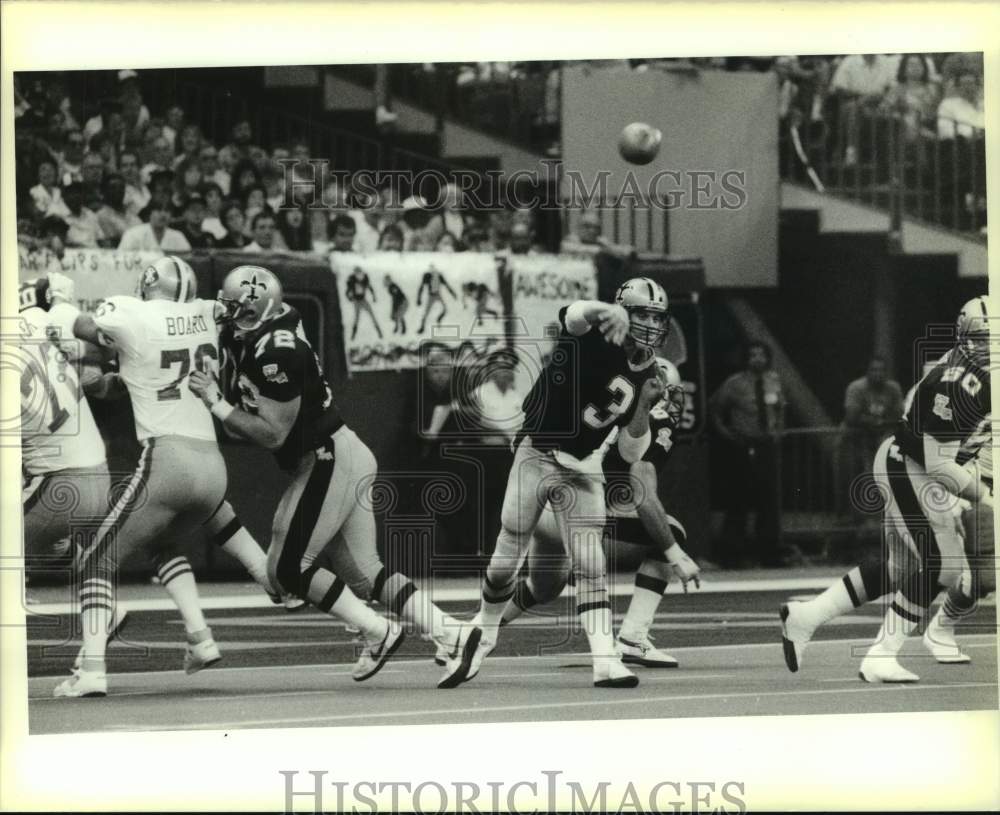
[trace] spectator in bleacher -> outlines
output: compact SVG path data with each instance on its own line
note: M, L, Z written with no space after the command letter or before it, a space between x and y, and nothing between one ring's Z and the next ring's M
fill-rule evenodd
M338 252L354 252L354 242L356 231L356 225L354 219L346 214L338 214L331 222L331 250Z
M119 168L126 185L124 202L126 210L137 216L149 203L151 196L149 189L141 177L139 166L139 155L134 151L126 150L119 156Z
M207 182L213 182L218 185L223 195L230 195L231 176L219 165L219 154L214 145L206 144L201 147L198 155L203 178Z
M313 250L312 233L310 221L307 215L307 210L301 207L293 208L289 207L280 209L277 218L278 230L289 251L303 251L308 252Z
M499 252L508 249L511 230L511 214L507 211L497 211L490 213L488 221L489 225L488 231L489 235L489 251Z
M148 222L129 228L123 235L118 247L122 251L142 251L187 252L192 248L182 233L169 227L170 211L169 200L163 200L163 196L154 196L147 207Z
M231 132L231 141L219 152L225 152L227 156L234 166L243 160L250 160L252 147L252 130L249 120L241 120L234 125Z
M272 212L266 209L253 216L252 223L253 241L242 248L244 252L255 253L278 251L285 249L284 243L276 229L276 220Z
M489 236L483 227L478 224L470 224L465 231L463 243L464 241L467 251L474 252L481 252L490 251L490 247Z
M440 210L433 217L441 222L434 229L442 233L446 232L451 233L459 241L463 236L465 225L465 221L462 211L464 204L464 194L456 183L450 182L442 187L439 197L440 203Z
M593 256L606 246L606 242L602 236L602 225L600 216L595 212L582 212L577 221L577 232L562 239L560 253Z
M193 249L205 249L214 248L215 240L213 236L204 230L202 225L205 219L206 212L205 201L200 192L194 192L187 195L182 207L182 218L175 224L175 228L182 234Z
M938 85L931 80L926 60L920 54L907 54L901 59L896 79L896 84L889 88L881 104L882 110L899 116L904 128L903 134L907 141L914 142L924 130L926 124L933 120L938 103Z
M895 81L895 64L883 54L846 55L834 71L830 89L840 98L840 114L843 119L846 136L846 143L843 161L844 166L852 166L858 162L858 141L861 115L877 108L885 94Z
M426 200L422 196L411 195L402 202L402 214L399 225L404 235L404 251L433 251L442 227L440 220L433 218Z
M82 179L82 164L84 153L84 138L82 132L78 130L70 130L66 133L63 151L57 157L59 164L59 180L63 186Z
M202 230L212 235L213 239L217 242L225 238L227 232L221 218L224 199L222 191L218 184L211 182L202 184L201 193L205 201L205 217L201 225Z
M277 212L284 207L286 197L285 193L284 178L280 166L268 163L262 174L262 183L265 190L265 202L273 211Z
M863 473L870 473L878 446L893 430L903 413L903 393L898 382L888 378L886 361L880 357L872 357L865 376L851 382L845 391L843 428L841 452L842 468L840 482L846 486L851 484L855 478Z
M946 56L941 65L941 72L943 84L943 95L948 96L954 90L960 76L967 73L971 73L981 82L984 75L983 57L982 52L957 52Z
M175 215L180 215L189 197L195 194L199 195L203 181L200 164L196 159L187 159L178 166L174 173L174 188L172 196L172 203Z
M534 234L532 228L522 220L515 223L511 226L509 240L509 250L511 254L520 255L529 255L538 254L538 250L534 245Z
M437 242L434 247L434 251L439 252L453 253L459 251L464 251L464 246L454 234L448 231L444 231L438 238Z
M104 168L105 172L118 172L118 150L115 145L112 135L107 131L102 131L94 136L90 142L91 151L100 156L104 163Z
M36 246L36 251L49 254L58 261L64 257L68 230L68 226L62 218L54 215L44 217L39 227L39 234Z
M163 127L163 135L168 141L173 152L179 152L178 147L178 138L184 126L184 113L183 109L176 105L169 107L166 113L166 120Z
M92 210L85 206L86 189L82 182L73 182L64 188L63 197L69 212L63 219L68 227L66 238L66 245L70 247L91 248L97 248L104 236L96 215Z
M55 160L48 158L43 158L38 165L38 184L30 189L30 195L37 215L43 217L49 215L64 217L70 213L63 200L61 191L57 183L57 166Z
M101 133L105 133L110 136L113 143L119 148L123 147L124 131L124 121L121 111L121 104L117 99L108 97L101 101L98 114L87 120L82 131L86 143L90 145L94 137Z
M183 162L199 163L203 139L199 126L195 124L189 124L184 126L180 132L179 149L174 159L172 168L176 171Z
M230 189L228 194L235 199L243 199L250 188L261 186L261 177L256 167L250 159L244 159L238 161L234 166L231 175Z
M225 236L216 243L217 248L236 249L243 249L249 242L245 234L245 216L239 204L231 201L223 205L220 218L226 232Z
M149 184L154 173L171 170L173 162L173 154L168 139L161 135L152 139L150 146L150 157L148 162L142 167L141 176L144 182Z
M90 152L85 155L81 165L81 182L84 186L85 202L88 207L95 211L100 205L105 166L103 158L99 154Z
M127 208L125 202L126 185L123 176L116 174L108 174L104 180L102 195L102 204L96 213L101 229L109 245L113 247L118 247L125 232L130 228L142 224L138 216Z
M779 487L777 461L779 434L783 430L786 401L781 379L773 368L770 348L763 342L749 342L745 350L745 369L728 377L710 399L710 413L714 427L722 443L720 462L727 503L723 534L723 545L716 558L723 565L743 565L751 554L764 566L783 565L779 550ZM751 510L756 514L756 533L752 542L746 540L746 524Z
M976 129L981 130L985 128L985 119L982 95L978 76L971 71L967 70L956 77L954 88L941 102L937 110L937 124L938 138L948 140L957 137L971 138L975 133Z
M356 252L366 254L377 250L380 238L380 232L378 226L380 218L378 210L373 206L368 208L352 210L347 213L355 220L356 233L353 244Z
M141 135L151 118L148 108L144 105L137 73L132 70L126 69L118 72L118 89L126 131L126 138L133 138Z
M379 237L378 248L379 251L391 251L402 252L404 243L402 231L395 225L390 225L385 227Z
M170 171L158 171L151 177L149 185L150 193L150 205L154 202L171 210L173 206L174 180L174 174ZM139 213L141 218L145 221L149 221L148 204L145 211Z
M270 209L267 204L265 191L262 185L257 185L244 190L243 205L243 210L249 226L248 235L253 235L252 223L257 214Z
M59 111L62 115L67 129L80 129L80 125L73 114L71 101L68 95L63 77L58 73L47 75L44 88L45 98L45 109L49 111Z

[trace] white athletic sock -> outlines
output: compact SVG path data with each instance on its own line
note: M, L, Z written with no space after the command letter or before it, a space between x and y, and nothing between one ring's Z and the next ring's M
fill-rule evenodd
M108 631L113 619L115 604L114 592L110 578L94 576L84 579L80 592L82 636L84 653L82 664L83 669L89 671L104 671Z
M381 592L381 601L385 607L422 635L432 638L435 642L450 647L457 645L461 623L439 609L431 600L428 594L419 590L410 579L398 572L391 575L386 579Z
M667 586L665 575L666 565L656 561L644 560L635 574L633 595L619 633L620 638L634 642L641 642L647 635Z
M360 630L366 641L377 643L384 639L388 631L388 621L373 610L354 594L346 584L327 569L316 569L309 582L306 599L323 612L336 617Z
M479 615L484 639L491 642L496 642L499 628L509 601L514 594L516 576L526 554L530 536L513 534L505 528L501 528L484 582L482 593L482 602Z
M196 582L191 565L185 556L179 556L162 563L157 570L157 575L163 587L168 593L180 612L187 634L203 631L208 626L202 611Z
M853 578L856 569L839 578L818 596L801 604L801 609L804 621L815 629L834 619L850 612L860 604L854 601L860 597L856 592L852 595L851 591L854 587ZM852 581L850 589L847 581Z
M537 604L537 600L531 588L530 578L519 580L515 587L514 594L508 602L502 614L500 625L505 625L518 618Z
M267 555L260 545L238 519L234 518L232 522L217 534L214 539L215 543L225 552L239 561L255 581L270 594L280 594L271 584L267 572Z
M900 652L906 640L920 624L922 617L923 609L905 598L901 592L897 592L886 614L878 635L869 652L875 652L896 655Z

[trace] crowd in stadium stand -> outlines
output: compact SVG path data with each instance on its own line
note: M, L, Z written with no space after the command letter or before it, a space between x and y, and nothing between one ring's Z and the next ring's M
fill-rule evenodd
M59 74L36 74L15 83L18 234L21 251L48 250L59 256L66 247L113 247L175 251L218 247L248 251L487 251L538 252L536 215L528 210L476 213L463 206L461 190L450 184L434 209L416 195L400 201L388 196L361 197L332 178L322 179L324 208L307 207L303 199L286 208L286 187L310 158L308 140L258 146L249 121L234 122L227 142L215 143L176 106L150 111L135 71L121 70L115 92L87 119L78 100L70 99ZM781 118L820 124L836 98L838 115L849 123L862 112L876 110L898 116L912 139L925 134L940 140L969 138L983 129L982 58L978 54L854 55L842 57L769 57L596 61L583 63L595 69L684 72L711 70L775 71L781 82ZM556 63L476 63L447 65L448 81L469 92L499 83L542 83L542 94L525 95L546 123L559 115L553 96ZM566 242L599 245L587 222ZM858 159L850 126L840 161L848 166ZM445 71L445 65L411 66L424 75ZM280 161L301 162L287 175Z

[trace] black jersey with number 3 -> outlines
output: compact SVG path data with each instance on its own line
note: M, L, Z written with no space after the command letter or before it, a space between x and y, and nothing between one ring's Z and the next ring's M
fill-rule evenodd
M530 435L535 446L542 448L557 448L578 458L584 458L601 445L613 427L623 425L630 420L644 382L656 373L655 358L651 355L647 364L638 369L632 367L623 348L607 342L598 328L593 327L581 336L573 336L566 327L567 306L559 310L559 319L562 329L549 361L523 402L525 420L521 434Z
M928 435L941 443L960 441L961 445L956 461L960 465L965 464L977 454L980 447L991 440L991 387L989 371L969 358L961 348L955 348L939 360L917 384L905 413L896 428L895 439L901 452L921 465L925 465L923 441Z
M225 359L232 368L227 377L243 409L251 413L257 413L259 396L284 403L301 397L298 414L294 424L283 444L275 453L279 466L287 470L293 470L303 455L322 446L329 436L344 424L314 350L305 338L299 313L287 305L285 312L239 339L227 335Z

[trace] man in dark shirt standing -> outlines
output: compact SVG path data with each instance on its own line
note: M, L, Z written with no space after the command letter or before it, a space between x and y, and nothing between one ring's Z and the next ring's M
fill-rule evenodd
M786 402L780 377L772 368L771 349L764 343L756 341L747 345L745 370L735 373L723 382L710 400L710 412L714 428L724 442L724 472L726 487L726 517L723 530L724 548L719 558L725 566L739 561L746 548L745 534L748 512L756 512L755 554L763 566L780 566L782 562L778 551L779 519L777 453L778 435L783 429Z

